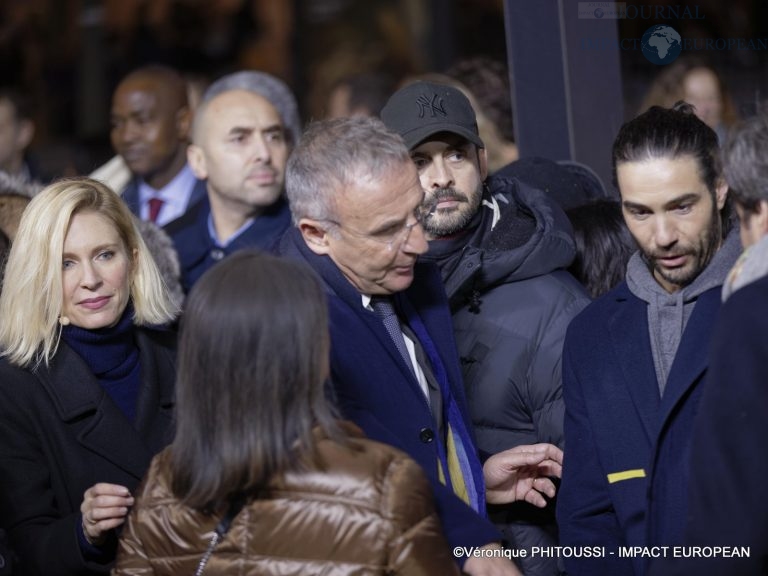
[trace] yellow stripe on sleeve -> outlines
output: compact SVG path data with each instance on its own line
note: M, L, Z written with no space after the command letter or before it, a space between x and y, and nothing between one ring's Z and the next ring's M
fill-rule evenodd
M610 484L626 480L638 478L645 478L646 474L644 469L633 469L624 471L612 473L607 475L608 481Z

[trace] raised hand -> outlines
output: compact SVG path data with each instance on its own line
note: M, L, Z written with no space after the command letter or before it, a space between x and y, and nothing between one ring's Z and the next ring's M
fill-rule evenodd
M487 460L483 468L486 485L486 501L492 504L501 504L524 500L538 507L546 507L547 501L543 495L550 498L554 497L556 489L550 477L561 477L563 452L553 444L541 443L532 445L523 445L495 454Z

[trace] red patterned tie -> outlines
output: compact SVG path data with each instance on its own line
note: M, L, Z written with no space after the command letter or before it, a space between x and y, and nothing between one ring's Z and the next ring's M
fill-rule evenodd
M153 223L157 221L157 218L164 204L163 200L159 198L151 198L148 200L149 208L149 220Z

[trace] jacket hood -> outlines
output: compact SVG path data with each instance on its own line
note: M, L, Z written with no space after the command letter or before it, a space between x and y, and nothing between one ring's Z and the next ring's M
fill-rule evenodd
M153 257L168 290L174 304L180 308L183 304L184 294L181 284L181 270L178 255L173 243L167 232L152 222L135 219L137 225L143 239Z
M495 177L488 180L485 186L478 216L468 238L430 241L429 253L421 258L437 262L452 305L469 291L483 291L498 284L519 281L543 275L570 266L576 253L570 223L562 209L542 192L516 179Z

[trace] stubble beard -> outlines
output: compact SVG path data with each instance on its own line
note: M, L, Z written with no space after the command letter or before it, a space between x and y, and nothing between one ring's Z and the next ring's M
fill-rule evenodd
M721 229L718 210L715 205L706 235L702 238L697 247L689 246L683 251L669 250L673 254L688 255L691 259L683 268L668 270L658 264L657 259L667 253L649 253L643 250L643 254L647 262L649 262L654 272L667 282L681 289L694 282L710 263L721 244Z
M430 236L436 238L451 236L464 230L472 221L479 207L482 194L482 183L472 198L454 188L442 188L437 190L428 201L428 208L435 205L440 201L446 199L454 199L460 202L458 206L454 208L443 209L435 208L433 213L423 223L424 230Z

